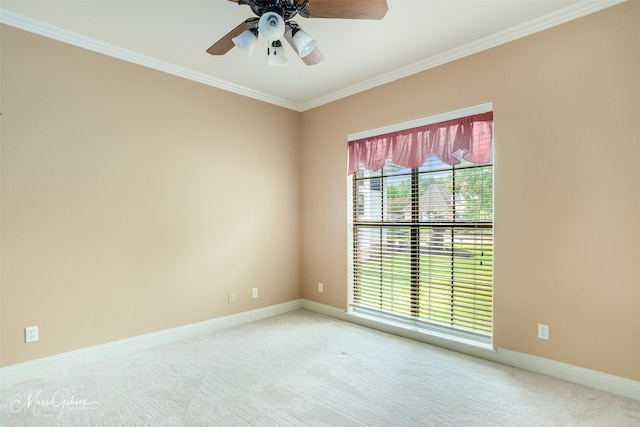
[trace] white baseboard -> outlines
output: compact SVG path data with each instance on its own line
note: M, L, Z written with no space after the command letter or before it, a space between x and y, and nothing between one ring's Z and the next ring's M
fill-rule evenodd
M500 348L496 350L489 349L459 341L454 341L423 332L391 324L373 321L365 316L358 316L335 307L307 300L301 299L232 315L94 346L5 367L0 369L0 388L6 388L17 383L49 374L76 368L113 357L122 356L161 345L278 315L302 308L342 320L434 345L465 354L565 380L633 399L640 400L640 382L604 373L539 357Z
M497 352L497 357L495 361L501 363L557 378L622 396L637 400L640 400L640 381L637 381L581 367L527 354L499 348Z
M452 341L427 332L419 331L394 324L381 322L337 308L308 300L303 300L302 308L342 320L423 342L465 354L557 378L629 398L640 400L640 381L633 380L548 359L500 348L496 350L489 349L459 341Z
M93 346L80 349L9 366L0 369L0 388L4 389L14 384L46 375L80 367L92 363L114 357L122 356L161 345L204 334L210 333L217 330L251 322L296 310L302 308L303 304L301 299L288 302L196 323Z

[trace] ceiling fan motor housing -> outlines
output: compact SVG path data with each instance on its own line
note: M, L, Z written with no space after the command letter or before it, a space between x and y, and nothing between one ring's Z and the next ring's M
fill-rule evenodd
M286 21L295 16L301 8L308 8L307 2L306 0L301 2L297 0L267 0L263 1L259 0L239 0L238 4L247 4L255 14L260 17L269 12L273 12L277 13Z

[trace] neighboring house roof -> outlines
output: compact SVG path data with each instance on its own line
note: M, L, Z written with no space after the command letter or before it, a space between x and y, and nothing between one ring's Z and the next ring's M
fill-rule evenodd
M448 191L445 184L437 184L431 184L420 198L419 203L419 209L421 213L451 213L453 210L453 204L452 193Z
M424 193L420 196L419 203L419 210L421 215L443 215L442 219L451 218L453 211L453 194L447 189L446 184L439 183L435 183L430 185ZM406 206L403 211L406 217L411 215L411 206Z

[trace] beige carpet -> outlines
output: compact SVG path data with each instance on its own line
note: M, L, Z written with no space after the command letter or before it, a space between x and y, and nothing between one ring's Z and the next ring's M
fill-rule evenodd
M640 402L540 375L481 360L301 310L96 364L16 385L2 392L0 421L3 426L405 426L640 426Z

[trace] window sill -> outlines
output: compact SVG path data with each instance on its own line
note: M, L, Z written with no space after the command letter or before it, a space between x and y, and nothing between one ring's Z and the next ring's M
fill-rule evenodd
M345 320L374 329L423 342L429 344L459 352L485 358L487 352L494 353L496 352L492 344L479 342L473 340L446 334L411 325L369 315L351 310L345 313Z

